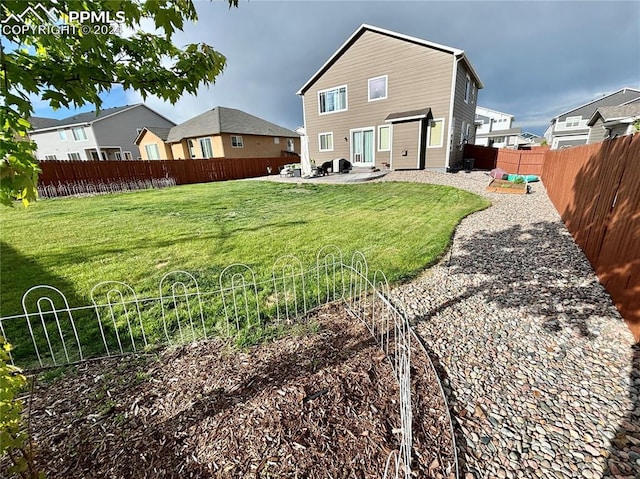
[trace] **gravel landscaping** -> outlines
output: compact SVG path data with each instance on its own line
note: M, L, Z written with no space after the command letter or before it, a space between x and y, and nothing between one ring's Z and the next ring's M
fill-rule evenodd
M447 174L408 171L391 173L377 181L416 181L451 185L483 195L492 200L494 206L465 218L456 231L452 249L442 261L413 282L394 289L395 297L405 308L438 365L455 416L462 478L640 478L640 350L590 265L566 229L540 183L533 183L530 195L505 195L484 192L490 178L481 172Z

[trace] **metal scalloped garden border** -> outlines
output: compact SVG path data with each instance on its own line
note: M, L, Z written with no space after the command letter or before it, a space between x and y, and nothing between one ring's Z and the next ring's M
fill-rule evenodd
M448 421L453 449L455 477L459 477L455 435L446 396L433 363L405 316L389 299L389 284L383 272L377 270L370 281L367 260L361 252L353 252L350 264L345 264L341 250L335 246L325 246L316 254L316 267L305 271L299 259L291 255L282 256L275 261L268 280L258 282L251 266L235 263L223 269L218 280L219 290L202 292L195 276L187 271L171 271L160 280L158 297L139 299L131 285L117 281L103 281L93 287L90 294L92 305L72 308L61 291L49 285L34 286L23 295L22 304L24 314L0 318L0 334L5 335L6 325L10 323L13 329L18 321L25 320L33 345L13 344L17 348L32 347L31 357L37 358L39 367L61 366L91 359L139 353L154 345L192 342L216 334L231 335L256 325L278 325L300 321L315 307L342 300L348 312L364 323L388 359L399 386L400 432L400 447L388 456L383 478L410 478L413 440L410 367L412 338L425 355L438 385ZM88 357L84 354L74 315L84 321L96 321L105 353ZM161 321L161 330L155 332L156 342L143 322L145 313ZM217 317L209 317L204 305L218 298Z

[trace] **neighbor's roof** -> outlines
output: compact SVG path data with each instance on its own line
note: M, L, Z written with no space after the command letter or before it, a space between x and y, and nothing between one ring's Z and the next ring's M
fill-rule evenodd
M520 127L513 128L501 130L494 130L490 132L486 133L476 133L476 138L487 138L494 137L507 136L520 135L522 131Z
M485 117L487 116L482 113L486 111L486 114L492 113L509 117L514 118L514 115L507 113L491 109L477 105L476 108L476 115ZM479 110L482 112L478 113L478 111Z
M142 129L135 139L133 143L137 145L147 131L152 133L159 138L164 141L166 141L170 132L171 128L165 127L156 127L146 126L142 128Z
M591 117L588 123L589 127L594 125L598 117L602 118L604 122L617 121L628 119L632 121L640 118L640 101L618 106L613 106L599 107Z
M616 106L633 101L638 98L640 98L640 90L629 88L622 88L622 89L607 95L601 97L560 114L554 117L552 121L557 121L564 117L571 116L581 116L584 118L590 118L598 107Z
M80 113L60 120L38 117L31 117L33 132L41 131L76 125L81 125L98 121L137 107L143 107L162 117L168 121L173 122L148 107L142 103L131 105L127 105L103 109L97 113L94 111L84 113ZM33 120L34 118L39 118L34 124Z
M468 69L475 78L478 84L478 88L483 88L484 86L472 65L466 56L464 50L462 50L410 36L366 24L362 24L306 83L300 89L296 94L303 95L312 85L321 76L340 58L345 51L352 46L355 42L365 31L369 31L399 39L452 54L457 57L461 58L465 63Z
M236 109L219 106L203 113L172 128L167 138L167 142L172 143L178 142L185 138L190 138L224 133L279 137L300 137L298 133Z

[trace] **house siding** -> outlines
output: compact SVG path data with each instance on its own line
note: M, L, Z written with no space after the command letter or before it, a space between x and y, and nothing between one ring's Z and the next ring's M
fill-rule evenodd
M40 132L35 132L30 134L30 139L36 142L37 146L37 151L36 155L39 161L45 160L45 156L50 155L55 155L57 160L64 161L68 160L67 153L79 153L82 160L90 160L91 158L86 150L89 149L95 149L97 144L93 129L91 125L83 125L84 130L87 137L87 140L76 141L73 136L72 127L62 127L58 129ZM66 140L60 140L58 131L63 129L66 133ZM79 127L79 124L74 127Z
M152 111L142 105L140 105L112 116L95 122L93 126L98 144L101 148L112 147L119 148L123 151L131 151L134 158L140 157L143 158L139 149L134 143L138 130L144 127L173 127L173 123ZM161 153L164 150L159 147Z
M458 62L457 69L454 101L453 116L455 120L452 131L451 145L446 145L451 148L449 162L449 166L453 168L460 165L463 159L463 152L464 144L462 141L463 125L471 125L469 128L469 136L464 140L473 145L475 141L475 114L478 91L478 86L473 79L473 77L467 70L462 61ZM471 83L471 90L468 102L464 102L467 78L469 76Z
M607 133L605 127L604 129L602 118L598 118L590 130L587 142L588 144L601 142L604 140Z
M147 145L155 144L157 146L160 157L159 159L166 159L170 160L174 159L172 151L171 146L165 143L163 140L153 133L147 130L146 130L144 134L139 143L139 147L140 155L141 159L145 161L149 160L146 149Z
M237 158L280 157L283 151L287 150L287 138L281 136L279 144L274 144L274 137L269 136L247 135L234 135L225 133L221 135L224 155L225 158ZM231 140L231 136L242 136L243 144L243 148L238 148L232 147ZM300 154L300 138L294 138L294 151Z
M378 126L385 124L385 119L389 114L430 107L434 118L444 118L446 129L449 125L450 97L454 56L450 53L371 31L365 30L354 42L303 94L304 115L309 136L309 156L318 164L336 158L345 158L351 160L350 130L374 126L375 164L378 168L390 161L390 153L377 151L378 137ZM347 84L347 111L319 115L318 92ZM387 75L387 99L368 102L368 79ZM427 149L426 164L428 168L444 168L446 160L446 144L441 148ZM333 152L320 152L318 134L322 132L332 132L334 140ZM394 124L391 135L404 134L404 128L396 129ZM415 143L419 142L417 122L415 128ZM394 169L398 163L395 155L393 159Z
M419 134L421 121L411 121L409 122L397 123L393 125L392 152L392 161L391 166L394 170L405 169L417 169L419 166ZM402 154L406 151L406 155Z

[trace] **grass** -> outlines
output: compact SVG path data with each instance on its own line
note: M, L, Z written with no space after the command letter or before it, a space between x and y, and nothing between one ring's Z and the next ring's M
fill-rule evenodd
M159 280L169 271L185 270L195 274L202 290L217 286L217 278L222 269L233 263L246 263L265 279L270 273L274 261L282 255L295 254L307 268L314 265L317 251L328 244L339 246L347 259L354 250L363 251L371 269L382 269L393 284L410 279L433 263L445 252L454 228L463 217L489 205L487 200L467 192L444 186L407 183L380 183L345 185L286 184L252 181L231 181L91 197L39 201L28 208L0 208L0 316L22 313L21 297L33 285L47 284L62 290L72 307L91 304L90 291L95 284L108 280L127 282L140 297L157 297Z

